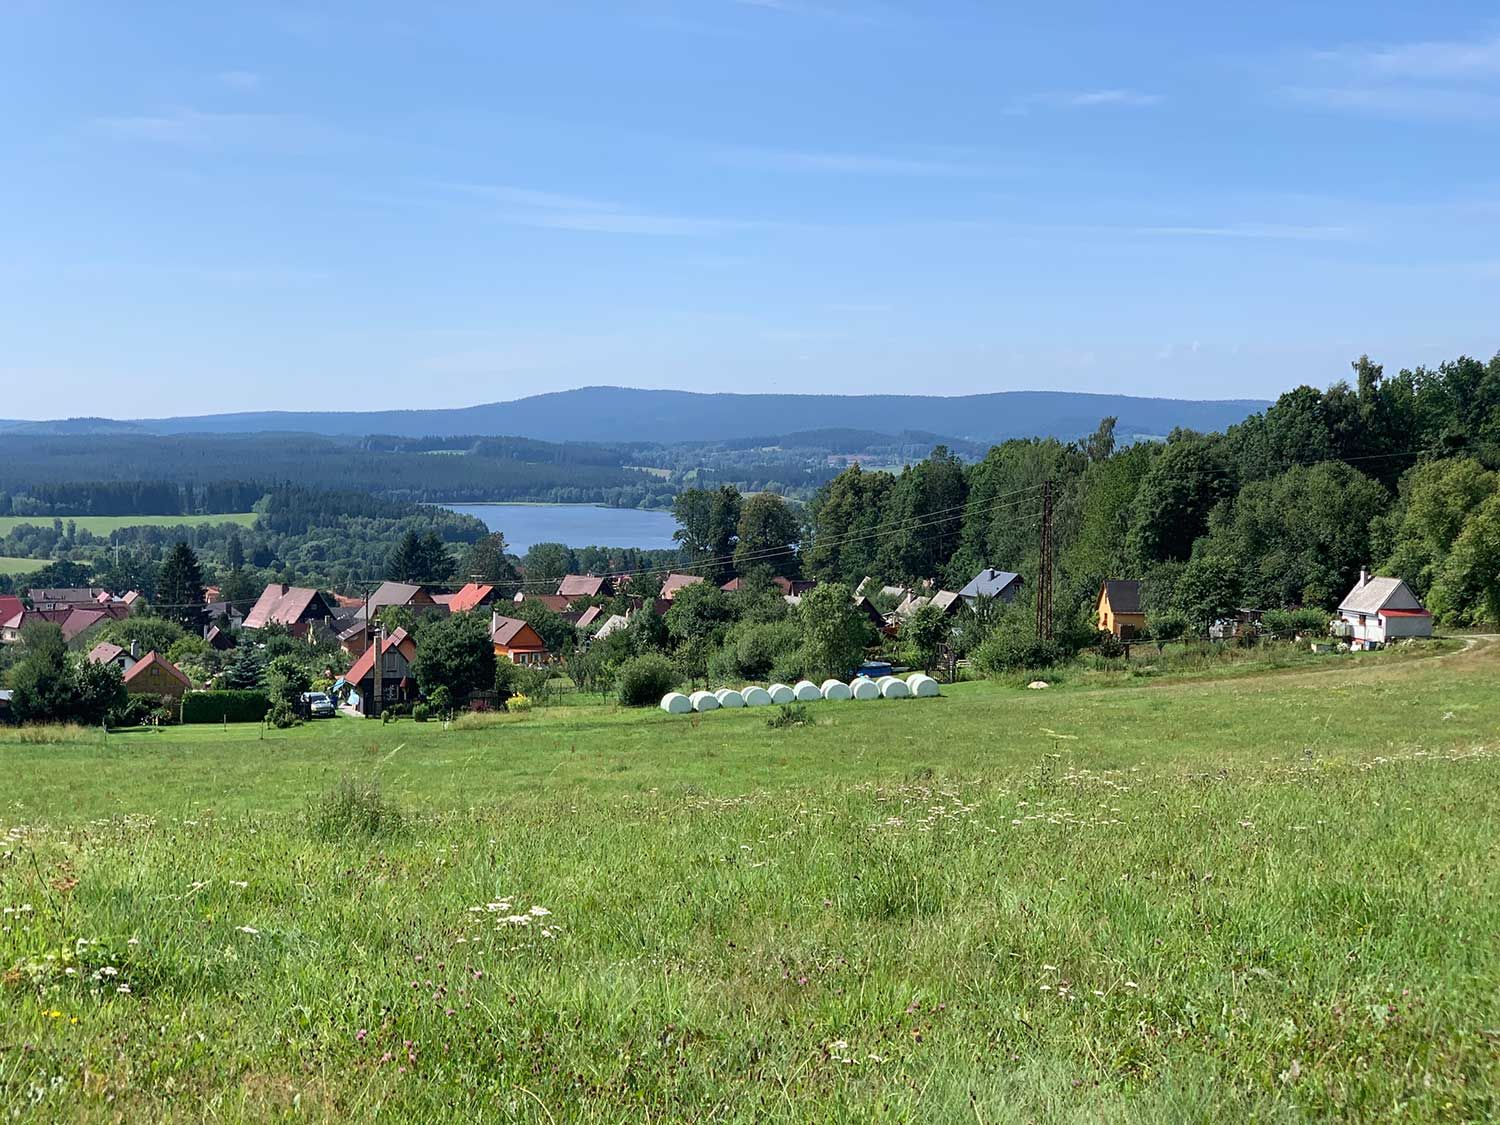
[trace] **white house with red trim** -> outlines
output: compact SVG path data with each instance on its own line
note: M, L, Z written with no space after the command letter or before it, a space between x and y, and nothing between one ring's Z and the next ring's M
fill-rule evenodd
M1430 637L1433 631L1431 615L1402 579L1390 577L1372 577L1362 569L1359 582L1340 604L1333 632L1349 641L1351 648L1364 649L1378 647L1393 640L1415 637Z

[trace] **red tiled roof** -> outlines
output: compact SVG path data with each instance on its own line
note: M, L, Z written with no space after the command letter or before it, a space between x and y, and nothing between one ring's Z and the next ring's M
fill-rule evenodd
M671 600L677 592L686 587L703 583L705 581L704 576L678 573L668 573L662 585L661 595L664 599Z
M572 598L596 596L606 593L609 582L607 578L582 575L567 575L561 581L557 592L560 597Z
M596 605L590 607L579 616L577 623L578 627L585 627L591 624L604 614L604 609L600 606Z
M271 624L293 625L299 622L314 600L320 596L315 589L272 584L266 587L244 621L244 628L259 629Z
M191 688L192 684L190 679L173 664L153 650L140 659L124 676L124 682L128 684L136 679L145 675L148 669L154 665L159 666L172 677L179 681L183 686Z
M467 612L478 607L494 594L494 585L482 584L470 582L462 587L449 601L450 611L454 613Z
M491 639L494 644L503 647L545 651L545 644L528 623L522 620L501 615L493 614L491 622ZM530 636L521 636L524 630Z
M2 595L0 599L0 624L7 622L23 612L25 608L20 598L12 595Z
M523 600L529 600L538 602L557 613L561 613L567 609L569 604L569 599L561 595L536 594L528 594Z
M371 643L354 663L344 677L349 684L357 684L367 677L373 674L376 645ZM404 628L398 628L387 637L381 650L383 655L394 647L398 648L404 644L411 643L414 650L414 642L410 642L409 636Z
M126 652L123 648L108 642L100 642L87 654L86 659L90 662L100 664L110 663Z
M1425 609L1382 609L1377 611L1378 614L1383 616L1404 617L1430 617L1431 613Z
M65 640L71 641L103 621L113 619L113 615L102 609L91 609L75 608L59 622Z

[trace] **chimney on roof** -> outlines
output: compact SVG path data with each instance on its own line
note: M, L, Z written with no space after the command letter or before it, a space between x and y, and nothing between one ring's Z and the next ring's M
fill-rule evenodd
M138 659L139 653L139 645L138 640L132 639L130 643L129 654L132 660Z
M1359 576L1359 587L1362 587L1370 581L1370 575L1366 567L1362 567Z

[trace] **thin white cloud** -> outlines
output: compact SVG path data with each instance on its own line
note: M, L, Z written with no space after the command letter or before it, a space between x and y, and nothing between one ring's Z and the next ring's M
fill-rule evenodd
M1490 36L1463 40L1431 40L1389 44L1356 44L1307 52L1281 60L1276 89L1284 101L1314 109L1396 118L1479 120L1500 118L1500 37Z
M1351 228L1342 226L1297 225L1269 223L1240 223L1215 226L1198 226L1192 225L1141 227L1131 228L1130 233L1146 236L1159 237L1237 239L1298 241L1342 241L1352 239L1355 233Z
M1314 52L1314 61L1320 64L1335 67L1345 72L1424 81L1460 81L1500 77L1500 37L1473 40L1427 41L1389 45L1355 45Z
M219 73L216 77L221 84L230 88L245 91L257 89L261 84L261 76L254 72L246 70L228 70Z
M740 148L724 151L720 157L727 162L741 165L842 174L945 178L979 177L996 174L993 170L947 160L840 151L819 151Z
M460 183L440 185L446 190L498 205L491 218L508 225L531 228L628 235L692 237L716 234L747 228L756 224L720 218L647 212L610 201L509 185Z
M1500 91L1492 92L1478 89L1394 84L1390 85L1305 86L1287 86L1282 88L1282 95L1291 102L1313 108L1402 118L1500 119Z
M1128 88L1106 88L1100 89L1038 92L1015 98L1008 107L1011 114L1024 114L1038 108L1069 109L1112 108L1140 108L1158 105L1165 100L1161 95Z
M328 138L329 132L303 116L286 114L205 112L189 108L177 108L163 113L95 118L93 125L116 139L167 145L200 146L261 145L290 146Z

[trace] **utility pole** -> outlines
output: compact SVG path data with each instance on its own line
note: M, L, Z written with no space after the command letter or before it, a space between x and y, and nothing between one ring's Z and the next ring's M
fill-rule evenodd
M1042 506L1040 540L1040 558L1036 599L1037 622L1036 634L1039 639L1050 640L1053 636L1053 481L1049 478L1042 483Z
M374 705L373 710L367 710L367 717L373 717L383 712L383 674L384 630L383 626L376 631L374 636L375 654L374 652L372 698Z

